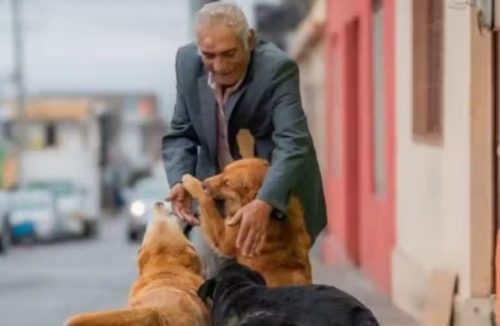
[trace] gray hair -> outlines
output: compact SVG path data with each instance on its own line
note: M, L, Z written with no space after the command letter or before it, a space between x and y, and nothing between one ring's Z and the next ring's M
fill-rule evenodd
M222 23L228 26L234 30L237 36L243 43L245 49L249 49L249 38L250 32L247 20L242 10L237 5L228 3L213 2L204 5L198 12L196 19L197 27L203 24Z

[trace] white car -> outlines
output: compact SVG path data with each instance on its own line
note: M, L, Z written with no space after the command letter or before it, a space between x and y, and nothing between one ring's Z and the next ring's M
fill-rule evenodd
M170 189L168 183L162 178L157 178L150 177L139 180L132 190L128 191L127 200L128 198L128 217L127 238L131 241L138 241L142 238L148 223L151 220L153 212L153 207L156 202L163 201ZM170 208L170 203L166 203L168 211Z
M62 232L69 236L76 236L91 237L95 235L97 231L97 221L96 216L88 215L85 209L86 192L80 187L69 181L63 180L44 180L31 182L25 186L29 189L37 189L50 191L53 195L55 200L55 209L60 221Z
M24 189L20 189L12 193L10 209L9 224L12 240L16 242L24 239L37 240L48 240L56 238L62 234L60 218L57 214L55 204L55 199L51 192L46 190Z

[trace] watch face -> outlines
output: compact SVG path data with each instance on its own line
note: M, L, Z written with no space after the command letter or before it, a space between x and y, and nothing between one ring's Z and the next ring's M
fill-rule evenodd
M277 219L283 219L285 216L282 212L277 209L274 209L272 212L272 216Z

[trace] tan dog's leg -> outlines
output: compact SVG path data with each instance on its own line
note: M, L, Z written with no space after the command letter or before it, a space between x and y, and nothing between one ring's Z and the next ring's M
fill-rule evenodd
M182 179L183 186L199 204L200 208L200 221L203 232L209 243L213 245L220 254L227 257L233 257L236 252L235 241L237 228L230 228L227 231L224 218L220 213L213 199L205 194L200 181L191 175L184 175Z
M84 314L77 315L67 320L64 324L64 326L121 326L125 325L130 326L166 326L170 324L167 321L163 319L161 315L156 311L151 309L130 309L132 310L127 310L103 312Z
M182 178L182 184L185 190L196 200L201 204L202 203L206 201L211 199L205 193L200 180L189 174L185 174Z

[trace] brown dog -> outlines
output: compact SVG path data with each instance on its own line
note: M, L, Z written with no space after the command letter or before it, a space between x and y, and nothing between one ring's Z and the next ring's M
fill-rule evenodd
M228 165L221 174L209 178L202 183L188 174L183 177L183 186L200 205L200 220L203 233L207 241L217 253L225 257L235 258L241 263L261 273L269 286L299 285L311 283L311 268L308 254L311 246L310 238L305 227L303 210L299 201L295 196L291 197L286 218L283 220L271 219L267 231L265 244L260 256L254 257L244 257L235 246L239 225L233 226L226 225L239 209L255 199L262 184L268 168L267 161L253 158L239 160ZM218 205L216 201L221 201L222 205Z
M157 203L154 208L154 216L147 229L138 256L139 276L131 288L128 307L123 310L81 314L71 318L64 324L70 326L87 326L141 325L162 326L167 325L184 326L196 326L209 325L209 314L205 305L197 295L197 290L202 282L200 260L194 248L185 237L174 219L169 216L162 203Z

